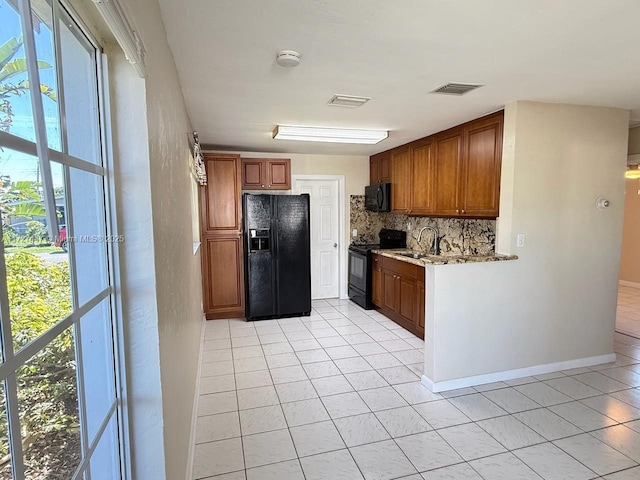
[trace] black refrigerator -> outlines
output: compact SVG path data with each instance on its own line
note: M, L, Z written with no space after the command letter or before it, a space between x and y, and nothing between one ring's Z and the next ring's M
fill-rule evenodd
M310 242L310 220L309 195L274 195L244 194L243 199L246 311L246 318L250 320L310 315L311 309Z

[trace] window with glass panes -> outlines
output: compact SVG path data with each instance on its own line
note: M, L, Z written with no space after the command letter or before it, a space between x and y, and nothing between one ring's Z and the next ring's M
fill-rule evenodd
M0 215L3 221L0 249L0 479L62 479L111 480L121 478L123 423L119 386L116 312L112 285L114 274L113 254L120 239L111 229L108 175L105 162L101 57L98 46L71 10L59 0L0 0Z

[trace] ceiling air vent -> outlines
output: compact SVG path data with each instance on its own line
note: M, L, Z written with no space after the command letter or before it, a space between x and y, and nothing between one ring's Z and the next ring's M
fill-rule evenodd
M335 94L329 101L326 105L334 106L338 106L356 108L361 106L368 102L372 97L364 97L356 96Z
M460 96L465 94L470 91L482 86L484 85L471 84L453 83L449 83L436 89L429 93L441 94L456 95Z

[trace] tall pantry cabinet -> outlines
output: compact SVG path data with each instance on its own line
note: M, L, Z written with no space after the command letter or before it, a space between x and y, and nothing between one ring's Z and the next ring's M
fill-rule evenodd
M241 201L242 169L241 159L237 154L204 154L208 185L200 187L201 245L204 311L207 319L214 319L244 317L245 311L243 270L242 223Z

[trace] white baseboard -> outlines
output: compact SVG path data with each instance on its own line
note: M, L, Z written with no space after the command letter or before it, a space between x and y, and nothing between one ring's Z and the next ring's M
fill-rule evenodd
M640 289L640 283L622 280L620 280L618 285L625 286Z
M558 371L591 366L606 363L615 362L617 356L614 353L610 354L583 358L548 364L539 365L518 369L498 372L437 382L434 382L423 374L421 382L426 388L435 393L496 382L515 379L535 375L539 375Z
M192 480L193 476L193 467L195 444L196 427L200 386L201 369L205 335L207 318L203 316L203 320L201 326L201 336L199 348L198 362L194 395L194 400L192 410L192 415L190 429L190 435L186 475L185 480Z

